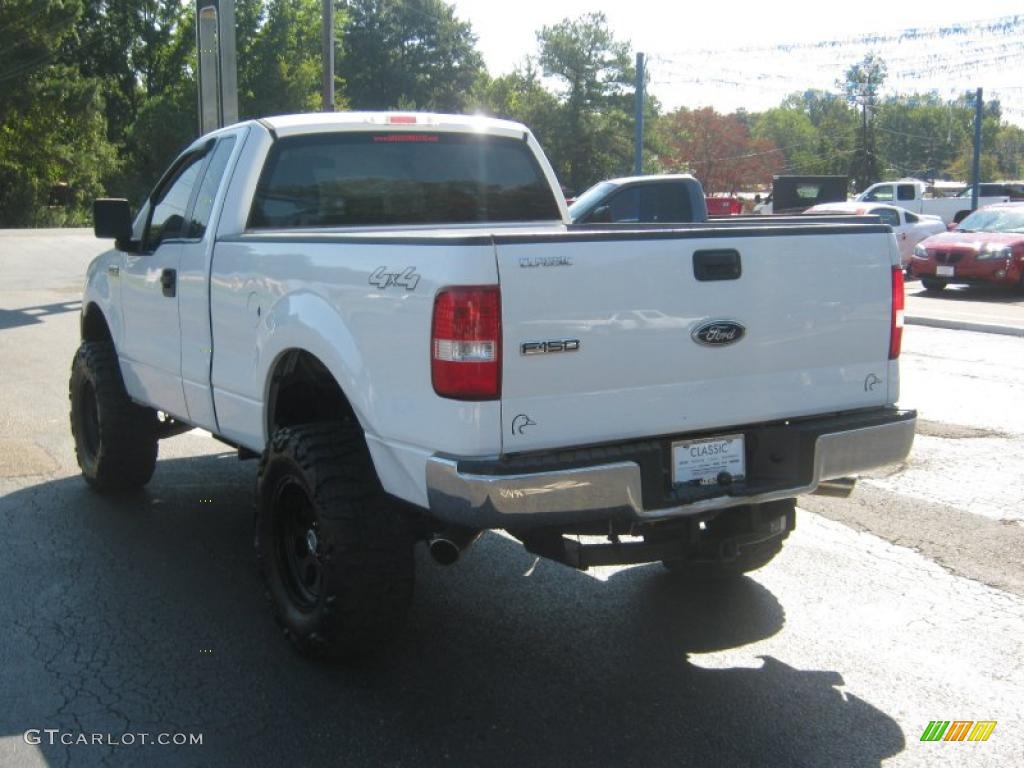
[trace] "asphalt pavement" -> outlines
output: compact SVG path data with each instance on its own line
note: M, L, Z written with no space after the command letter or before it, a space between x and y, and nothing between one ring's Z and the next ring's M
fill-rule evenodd
M488 533L455 567L441 569L419 551L416 601L403 637L373 662L358 668L319 665L296 657L270 618L252 556L253 466L199 431L162 442L156 476L141 493L111 498L92 494L78 475L67 425L67 374L77 339L78 295L86 262L100 247L87 233L0 233L0 655L0 766L126 765L169 766L476 766L1003 766L1024 764L1024 584L1020 508L1002 490L1024 458L1019 382L1024 339L913 326L906 330L903 402L921 407L925 430L908 465L868 479L850 501L804 497L796 530L771 565L730 585L687 585L655 565L579 572L535 558L502 534ZM921 742L922 732L932 720L998 721L987 742ZM1001 468L1002 481L985 476L975 497L957 500L955 490L974 481L960 463L973 450ZM142 744L140 734L201 737L203 744ZM978 394L970 405L956 403L963 391ZM928 461L914 464L922 444ZM999 311L1024 311L1009 301Z
M962 330L1014 336L1024 336L1024 292L1000 286L950 286L940 292L929 293L924 290L919 281L911 280L906 283L906 322L911 325L918 325L955 330Z

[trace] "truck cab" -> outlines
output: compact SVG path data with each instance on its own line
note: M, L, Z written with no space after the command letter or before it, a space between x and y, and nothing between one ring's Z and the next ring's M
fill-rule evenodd
M569 208L570 220L576 224L617 223L623 224L642 223L689 223L707 221L707 208L701 184L690 174L621 177L603 181L591 187L578 197Z

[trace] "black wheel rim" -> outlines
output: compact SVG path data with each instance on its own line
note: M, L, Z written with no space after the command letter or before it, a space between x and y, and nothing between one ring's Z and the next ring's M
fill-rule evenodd
M95 390L90 381L84 380L79 391L78 402L78 419L81 449L90 460L95 458L99 450L100 434L98 412L98 407Z
M273 501L276 521L275 537L278 566L285 588L296 607L305 611L312 610L318 603L322 588L323 572L319 542L319 531L313 504L305 490L294 478L289 477L282 480L276 487Z

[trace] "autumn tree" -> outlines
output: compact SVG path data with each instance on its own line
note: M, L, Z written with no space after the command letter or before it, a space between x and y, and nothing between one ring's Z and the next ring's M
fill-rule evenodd
M690 172L700 181L708 193L728 192L770 182L772 175L780 172L784 165L783 155L770 138L752 138L743 122L735 115L722 115L710 107L693 110L681 108L665 116L658 124L666 150L661 158L662 165L669 170Z

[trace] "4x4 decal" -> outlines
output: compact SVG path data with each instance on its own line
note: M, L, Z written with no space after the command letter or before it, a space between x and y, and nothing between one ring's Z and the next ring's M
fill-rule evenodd
M388 271L388 267L380 266L370 275L368 280L369 284L383 290L393 286L404 288L409 291L415 291L421 277L416 273L414 267L408 267L400 272Z

